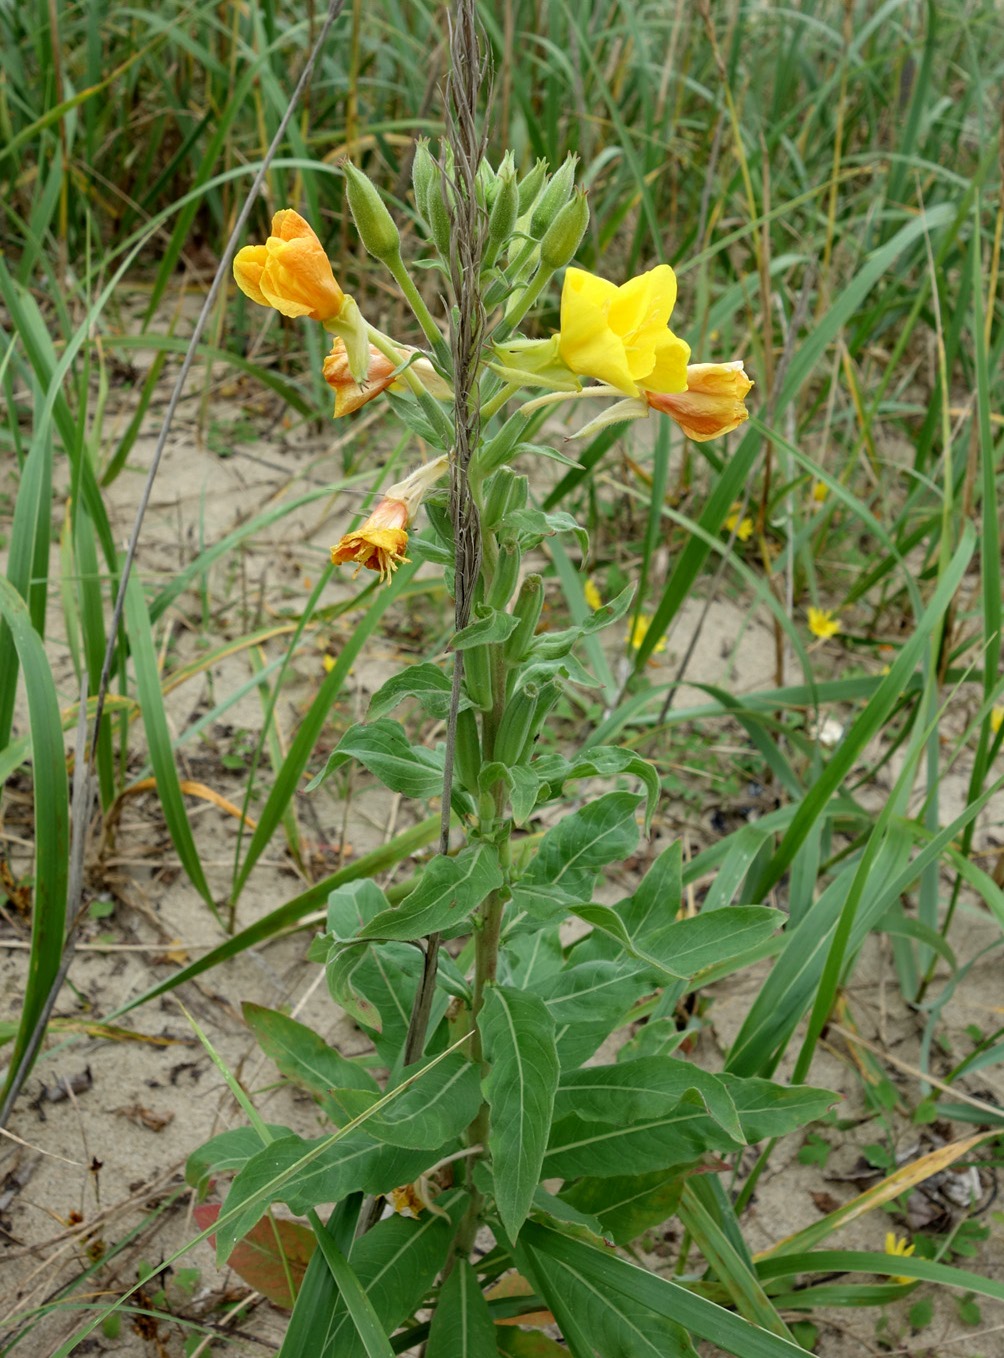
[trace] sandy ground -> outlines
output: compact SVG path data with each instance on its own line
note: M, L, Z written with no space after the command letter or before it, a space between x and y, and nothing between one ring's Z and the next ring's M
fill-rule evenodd
M128 1015L116 1039L86 1029L222 939L221 929L180 870L152 793L126 798L113 844L92 870L87 893L104 908L85 922L48 1046L23 1094L0 1152L0 1337L33 1323L13 1352L43 1358L83 1322L85 1310L153 1271L146 1297L163 1290L177 1324L124 1316L117 1336L97 1331L78 1353L181 1355L187 1319L197 1319L232 1336L213 1350L252 1356L276 1351L283 1331L283 1315L255 1297L201 1245L168 1266L164 1264L195 1232L181 1170L190 1151L216 1132L242 1123L244 1118L193 1031L179 999L267 1118L311 1136L320 1126L316 1105L277 1082L240 1017L242 1000L289 1010L349 1055L364 1039L329 1000L319 968L305 960L311 929L275 941ZM198 552L256 514L340 477L342 450L331 433L284 427L229 379L210 393L214 451L199 443L194 396L175 427L145 526L139 568L149 587L169 581ZM171 671L198 657L206 636L240 635L256 626L281 626L301 607L364 482L352 490L318 497L216 564L204 595L188 591L170 611L161 641ZM813 1080L839 1091L841 1127L824 1131L834 1150L825 1170L798 1162L803 1137L789 1137L776 1151L743 1223L752 1249L763 1249L871 1184L860 1148L883 1138L865 1103L862 1069L844 1040L830 1035L813 1070ZM689 601L651 673L655 683L673 677L694 640L686 678L748 692L774 683L774 634L763 616L726 597ZM905 1304L873 1311L826 1312L816 1352L828 1358L851 1353L1004 1355L1001 1307L985 1302L980 1323L965 1325L950 1298L941 1296L929 1328L912 1333ZM327 788L296 803L310 876L317 878L406 827L409 808L357 775L347 804ZM867 947L847 993L860 1032L909 1067L916 1059L923 1016L904 1012L884 942ZM769 792L755 783L720 793L711 779L688 798L666 800L656 820L654 844L683 833L690 853L769 806ZM261 723L261 698L252 690L180 756L181 771L239 802L245 780L239 759ZM368 697L408 654L424 655L426 623L398 609L356 667L338 714L342 723L363 715ZM279 708L279 729L287 740L323 673L323 657L335 654L354 623L351 612L307 636ZM716 1069L767 972L761 966L712 989L698 1057ZM171 692L168 717L178 731L250 677L248 655L236 652ZM238 903L237 924L246 925L302 889L304 878L277 835ZM215 900L227 899L237 831L235 821L210 803L190 803L192 822ZM947 1036L963 1052L967 1023L991 1029L999 1020L996 953L989 954L945 1011ZM24 976L26 922L9 910L0 929L0 983L5 1017L15 1016ZM32 810L23 780L7 792L3 828L14 867L26 871ZM126 537L151 443L145 440L109 494L116 534ZM916 1128L894 1111L889 1118L897 1151L910 1158L969 1128ZM842 1231L837 1246L881 1249L886 1229L908 1230L907 1220L875 1212ZM998 936L985 913L966 903L953 942L966 962ZM990 1211L978 1219L992 1230L967 1266L1004 1277L1001 1229ZM63 702L76 698L55 599L52 603L50 649ZM68 1298L62 1292L114 1241L122 1248ZM967 1086L982 1098L1004 1099L1004 1083L992 1069ZM916 1078L898 1067L887 1071L907 1107L916 1100ZM944 789L943 822L964 794L964 768ZM260 425L258 442L226 441L249 415ZM345 577L332 584L326 604L351 598L358 587ZM651 1261L659 1266L680 1237L652 1240ZM134 730L133 774L143 763L142 733ZM684 688L676 706L706 701L698 689ZM944 1197L926 1212L964 1213ZM994 1179L986 1168L979 1179L988 1202ZM365 423L350 436L365 443ZM742 748L738 727L727 739Z

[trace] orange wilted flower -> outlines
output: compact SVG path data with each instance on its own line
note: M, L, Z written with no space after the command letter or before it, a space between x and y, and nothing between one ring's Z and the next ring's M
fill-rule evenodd
M395 346L399 356L396 364L375 346L370 343L368 367L364 381L358 382L353 378L347 350L343 339L336 338L323 366L323 376L335 393L334 417L338 418L354 411L389 388L394 391L408 391L406 384L392 375L417 351L407 346ZM410 365L410 369L418 378L425 390L439 399L450 399L453 393L447 382L440 376L427 358L418 356Z
M653 409L668 414L692 441L701 442L721 436L734 430L749 417L744 402L753 384L747 375L742 360L720 364L708 363L687 365L687 390L669 394L645 391L645 399Z
M237 253L233 265L234 277L242 291L256 303L272 307L289 317L306 317L323 323L337 318L346 299L334 277L331 264L316 234L307 222L294 209L282 209L273 216L271 233L264 245L246 246Z
M389 582L400 564L407 561L408 528L429 487L443 475L449 459L445 455L413 472L403 480L391 486L362 525L344 536L330 551L333 565L356 563L356 575L363 567L378 572L385 584Z

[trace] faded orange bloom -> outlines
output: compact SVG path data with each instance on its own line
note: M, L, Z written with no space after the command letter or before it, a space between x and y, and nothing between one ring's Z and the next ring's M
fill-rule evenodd
M419 468L403 480L391 486L362 525L344 536L331 550L331 560L334 565L356 563L356 576L363 567L378 572L382 581L388 584L400 564L409 560L405 554L408 541L407 529L423 499L426 490L442 476L449 462L445 455Z
M330 262L316 234L307 222L294 209L282 209L273 216L271 233L264 245L245 246L236 254L233 266L234 277L242 291L256 303L272 307L289 317L306 317L323 323L339 316L345 296L335 279Z
M358 383L352 378L346 346L341 339L336 338L330 352L324 360L323 373L326 382L333 388L335 395L334 417L339 418L358 409L392 385L391 377L397 366L374 346L369 345L369 364L366 377L362 383Z
M392 379L391 374L412 355L418 351L408 346L397 346L398 362L394 362L373 345L369 345L368 371L363 382L356 382L352 376L348 354L344 341L337 337L323 364L323 376L335 393L334 417L338 418L353 412L389 388L396 392L408 392L408 386L400 377ZM419 357L410 366L410 371L416 375L426 391L438 399L450 399L453 393L447 382L440 376L427 358Z
M653 409L668 414L692 441L703 442L731 432L749 418L744 399L754 385L745 372L742 360L721 364L689 364L687 368L687 387L685 391L673 393L644 392L645 399Z

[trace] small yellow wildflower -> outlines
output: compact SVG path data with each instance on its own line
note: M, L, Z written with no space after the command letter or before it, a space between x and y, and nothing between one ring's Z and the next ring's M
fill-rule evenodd
M630 636L630 644L635 651L639 650L643 644L652 621L650 616L646 614L640 614L634 622ZM653 654L657 654L666 650L666 639L663 635L653 648Z
M828 486L823 482L818 480L813 483L812 490L812 500L818 504L822 504L826 500L828 493Z
M744 542L748 541L753 533L754 525L751 517L745 516L740 521L739 512L739 505L733 505L732 509L723 526L730 535L734 532L739 541Z
M290 317L306 316L316 321L326 322L338 316L343 307L344 295L334 277L330 262L318 238L308 223L293 209L283 209L273 216L272 231L264 245L246 246L237 253L233 263L234 277L242 291L257 304L271 307Z
M583 590L585 601L592 610L598 610L602 605L602 599L597 586L593 578L589 576L584 585Z
M329 654L325 654L322 659L322 665L326 673L330 674L335 667L336 662L333 656Z
M1004 721L1004 706L996 706L992 708L990 715L990 726L991 732L995 735L999 732Z
M838 633L841 629L841 621L835 617L832 610L822 610L811 606L808 611L808 621L810 633L821 639L829 639Z
M891 1256L907 1258L913 1255L916 1247L905 1238L898 1239L894 1232L887 1232L885 1238L885 1253ZM890 1276L889 1281L898 1284L911 1284L915 1279L905 1276Z
M425 493L447 470L448 456L443 456L415 470L403 480L389 487L367 519L358 528L343 536L331 550L332 564L356 564L356 575L364 567L378 573L382 581L389 584L400 563L409 561L405 554L408 541L407 528L417 512Z

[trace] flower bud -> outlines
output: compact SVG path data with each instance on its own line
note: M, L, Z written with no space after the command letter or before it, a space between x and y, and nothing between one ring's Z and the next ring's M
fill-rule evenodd
M553 677L540 684L528 734L518 759L517 763L527 763L532 753L537 736L542 728L547 715L557 702L561 692L560 685Z
M345 176L348 201L359 236L366 250L378 260L384 262L395 259L400 254L400 234L394 221L376 188L364 173L346 160L342 166Z
M489 607L501 612L510 600L518 578L522 556L515 539L509 538L500 542L497 560L486 600Z
M480 742L476 718L471 708L465 708L457 714L455 749L455 765L460 782L466 790L476 795L478 790L478 781L482 762Z
M557 172L551 179L533 210L530 225L530 235L536 239L540 239L569 199L574 185L575 173L578 157L571 153Z
M427 219L433 243L442 258L447 261L451 258L453 226L445 195L449 191L442 181L442 174L437 174L429 192L427 203L428 207Z
M485 157L479 165L476 174L476 189L479 200L488 210L493 206L497 191L497 178L496 173Z
M547 174L547 161L542 158L536 161L534 168L525 175L519 184L518 212L520 216L529 210L536 200L544 184Z
M528 681L508 700L496 734L493 758L510 768L520 762L523 749L528 743L532 744L533 732L532 724L539 693L538 685L532 681Z
M584 235L589 219L589 210L584 191L577 191L571 199L557 214L545 232L540 245L541 266L552 271L562 268L572 260Z
M515 174L511 167L503 163L496 181L496 191L489 215L487 238L483 258L483 269L491 268L500 250L510 241L516 222L518 210L518 189Z
M528 501L528 481L526 476L517 473L507 466L503 466L497 471L488 484L482 516L483 527L488 531L493 531L503 524L506 516L511 510L523 508Z
M542 578L538 573L527 575L520 589L513 611L519 623L504 644L504 655L507 662L515 663L523 659L528 652L533 639L542 609L543 601L543 585Z
M463 660L463 680L467 695L474 706L483 711L489 711L493 705L493 690L490 649L488 645L470 646L462 652ZM479 606L475 606L476 613Z
M422 137L417 142L412 164L412 182L416 209L424 221L428 222L428 203L429 195L438 178L437 169L429 148L429 139Z

